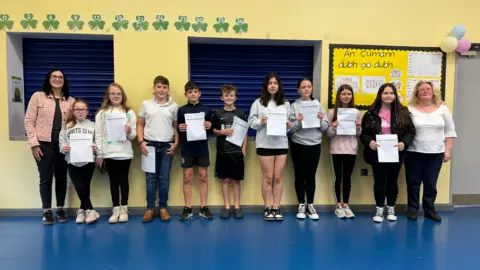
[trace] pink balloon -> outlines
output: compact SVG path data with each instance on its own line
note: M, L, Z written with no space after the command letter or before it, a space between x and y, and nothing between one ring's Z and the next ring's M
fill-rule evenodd
M471 42L469 40L465 39L460 39L458 42L458 47L457 45L456 51L461 53L463 52L467 52L471 47Z

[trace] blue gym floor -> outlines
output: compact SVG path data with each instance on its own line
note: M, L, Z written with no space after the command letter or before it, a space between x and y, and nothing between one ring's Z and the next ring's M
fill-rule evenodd
M451 212L441 212L442 222L436 223L420 216L418 221L408 221L402 214L396 223L385 221L381 224L373 224L371 213L357 213L355 220L339 220L331 213L322 213L319 221L298 221L293 213L287 213L283 222L264 222L261 215L247 214L244 220L220 220L217 214L213 221L202 220L195 216L192 221L180 222L177 216L172 216L172 221L166 224L156 219L153 223L143 224L140 216L132 216L127 224L108 225L108 217L104 216L96 225L76 225L73 216L69 223L43 227L40 217L0 217L0 270L27 270L46 269L50 270L99 269L132 269L137 270L160 269L247 269L251 270L300 269L368 269L448 270L479 269L477 261L480 249L480 208L458 208Z

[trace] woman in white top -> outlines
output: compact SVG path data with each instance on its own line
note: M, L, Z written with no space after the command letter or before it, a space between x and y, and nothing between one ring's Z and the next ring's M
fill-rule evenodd
M439 173L443 162L449 162L454 140L456 136L455 128L452 116L449 110L442 102L439 90L434 87L433 83L426 81L419 81L415 87L409 107L416 130L416 135L414 139L413 144L409 146L407 156L405 160L406 175L408 195L408 210L407 217L411 220L416 220L419 207L419 195L422 182L424 186L422 206L425 212L425 216L435 221L441 221L441 217L435 212L434 203L436 198L437 192L436 186Z

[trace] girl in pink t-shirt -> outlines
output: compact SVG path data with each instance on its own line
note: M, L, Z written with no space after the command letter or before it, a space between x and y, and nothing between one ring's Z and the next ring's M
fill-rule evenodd
M329 111L328 119L331 124L326 133L330 138L330 153L332 156L332 160L334 171L334 185L336 204L335 215L339 218L351 218L356 217L349 206L349 200L351 188L351 177L355 164L358 146L357 138L360 134L361 130L361 112L355 108L354 99L354 93L353 88L346 84L339 87L336 96L335 107ZM339 117L339 108L341 113L345 112L352 113L356 113L356 135L346 135L341 133L337 134L337 128L340 122Z

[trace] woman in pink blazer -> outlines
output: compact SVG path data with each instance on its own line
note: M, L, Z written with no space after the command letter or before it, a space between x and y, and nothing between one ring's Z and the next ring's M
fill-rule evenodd
M53 224L53 216L51 208L52 200L52 184L54 175L56 181L55 188L57 208L56 215L57 222L67 222L68 220L65 210L63 208L66 196L67 178L67 165L64 154L60 153L59 148L59 134L63 125L71 112L74 99L70 96L67 78L62 70L54 69L47 74L43 84L42 90L35 92L30 99L27 109L25 119L25 128L28 139L28 144L36 161L40 177L40 193L44 210L43 217L43 224L48 225Z

